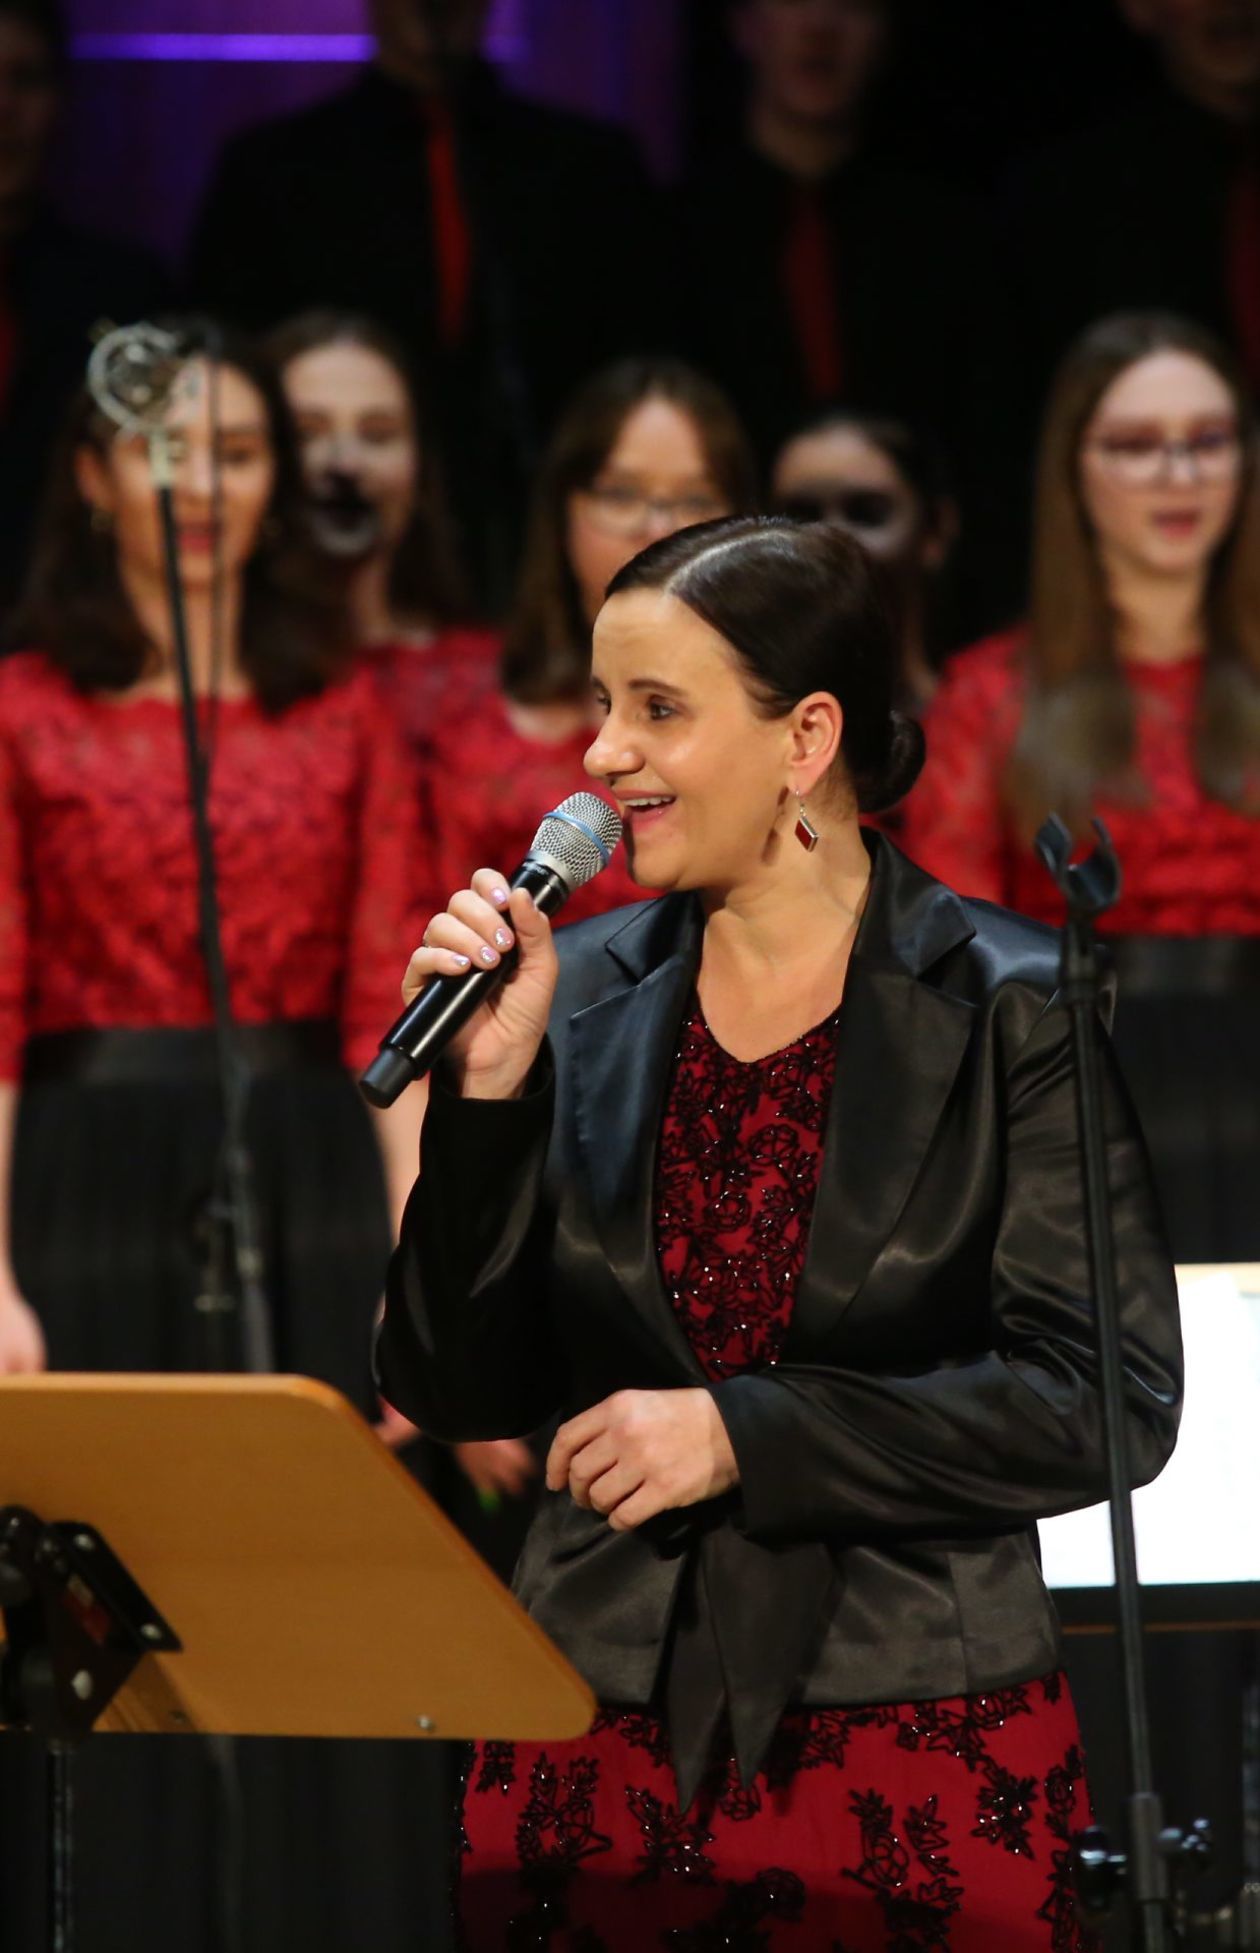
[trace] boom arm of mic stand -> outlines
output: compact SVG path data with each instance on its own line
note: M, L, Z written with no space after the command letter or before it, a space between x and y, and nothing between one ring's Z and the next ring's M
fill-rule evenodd
M197 858L201 935L213 1012L224 1127L220 1158L221 1185L214 1188L209 1223L212 1233L210 1289L223 1280L222 1229L230 1234L232 1269L241 1316L242 1347L247 1370L262 1372L274 1369L270 1315L262 1279L263 1262L245 1125L249 1079L236 1043L222 943L212 831L209 818L207 774L198 721L179 561L170 444L164 424L148 430L150 463L159 509L186 754L191 812ZM205 1299L211 1308L222 1307L222 1297L211 1294Z
M1132 1508L1132 1483L1101 1078L1099 1031L1100 964L1094 926L1097 917L1115 904L1121 885L1120 864L1104 824L1093 821L1098 845L1084 861L1071 863L1072 836L1063 822L1053 814L1037 833L1036 849L1068 905L1061 954L1061 993L1070 1017L1089 1260L1096 1315L1103 1425L1119 1632L1129 1785L1126 1854L1112 1853L1105 1835L1093 1828L1076 1841L1075 1859L1078 1895L1097 1910L1105 1910L1118 1885L1124 1884L1137 1927L1136 1944L1148 1953L1164 1953L1170 1941L1170 1865L1186 1867L1201 1851L1204 1827L1194 1827L1193 1842L1164 1827L1161 1802L1153 1781L1140 1596Z

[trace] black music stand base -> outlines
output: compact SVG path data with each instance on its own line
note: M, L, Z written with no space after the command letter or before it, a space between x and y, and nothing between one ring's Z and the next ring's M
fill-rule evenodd
M73 1750L91 1735L98 1719L145 1653L179 1650L179 1640L93 1526L77 1522L45 1522L23 1507L0 1509L0 1612L6 1639L0 1650L0 1726L25 1730L43 1739L47 1747L47 1943L52 1953L73 1953L75 1938L73 1863Z

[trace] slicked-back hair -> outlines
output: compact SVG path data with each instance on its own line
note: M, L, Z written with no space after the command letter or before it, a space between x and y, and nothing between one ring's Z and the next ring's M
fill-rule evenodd
M619 571L608 586L608 599L638 589L658 590L683 602L732 647L754 702L767 717L785 717L803 699L819 691L835 696L843 716L840 762L860 812L880 812L902 798L917 777L924 759L924 737L918 723L894 708L898 650L869 560L857 542L837 524L796 522L784 517L748 516L720 519L693 526L653 543Z

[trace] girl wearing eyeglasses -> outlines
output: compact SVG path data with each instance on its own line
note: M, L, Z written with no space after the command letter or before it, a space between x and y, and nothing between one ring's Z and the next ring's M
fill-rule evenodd
M698 522L747 509L755 499L752 452L733 410L714 384L678 360L635 358L600 371L580 389L559 424L538 474L515 606L508 620L498 688L473 708L452 713L435 729L429 777L437 860L436 912L474 869L490 861L514 864L525 854L542 814L571 792L589 786L582 762L596 723L589 676L591 627L612 576L647 543ZM567 903L564 922L643 898L618 853L609 869Z
M1060 900L1030 843L1052 808L1087 838L1090 815L1104 818L1123 864L1123 892L1103 925L1114 937L1120 978L1116 1037L1153 1151L1172 1245L1178 1261L1253 1259L1260 1251L1254 1175L1260 1151L1260 1011L1260 542L1260 506L1250 405L1231 358L1204 330L1168 315L1116 315L1092 328L1067 356L1051 395L1039 458L1030 613L1026 625L953 658L926 719L929 762L907 805L903 842L921 865L963 890L1056 922Z

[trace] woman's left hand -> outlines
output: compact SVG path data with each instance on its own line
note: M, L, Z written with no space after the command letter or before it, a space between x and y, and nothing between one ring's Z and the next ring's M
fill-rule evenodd
M547 1457L546 1482L549 1490L568 1488L576 1503L605 1514L614 1530L630 1530L661 1512L719 1496L738 1482L738 1468L726 1430L711 1393L701 1387L661 1391L621 1390L560 1426Z

